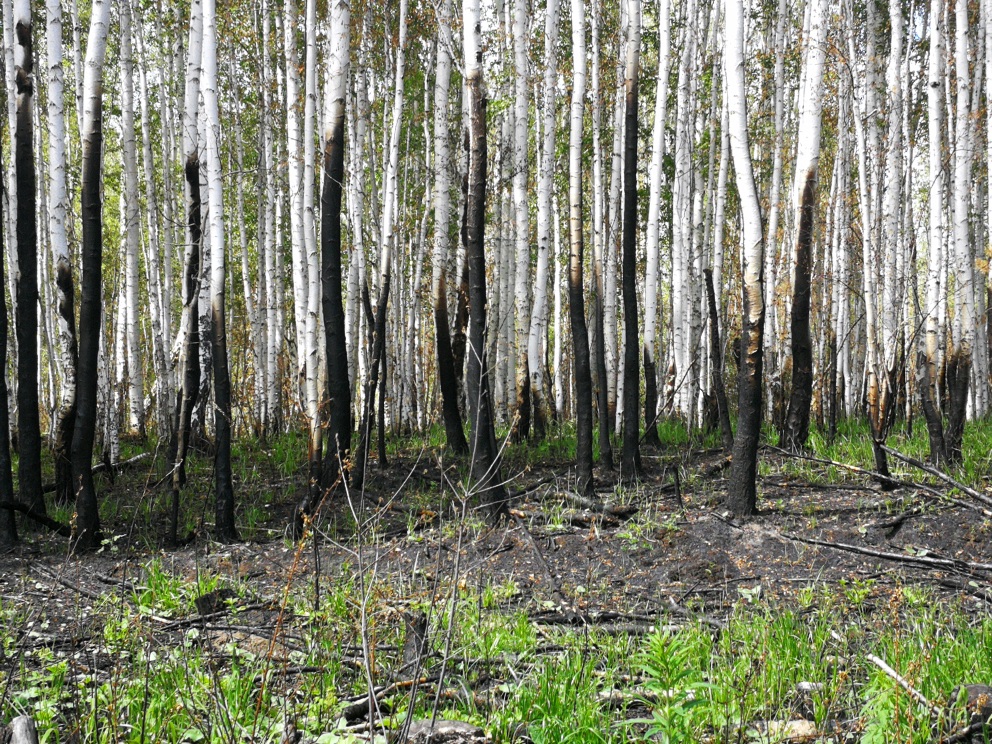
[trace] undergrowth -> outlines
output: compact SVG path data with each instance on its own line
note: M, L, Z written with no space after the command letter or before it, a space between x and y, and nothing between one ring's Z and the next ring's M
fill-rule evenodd
M290 728L320 742L368 741L400 728L407 716L466 720L484 727L494 741L507 742L525 733L535 742L706 742L771 741L803 720L817 732L854 735L861 742L926 742L948 733L955 722L936 713L957 683L983 681L992 663L992 618L972 619L962 607L936 602L930 592L903 586L884 592L873 586L805 588L795 606L775 609L742 596L722 630L702 622L660 627L646 636L540 626L519 606L519 590L512 584L445 587L435 595L400 596L384 585L364 586L353 574L326 580L319 610L304 583L290 591L283 621L294 615L293 632L257 631L263 642L246 644L204 622L180 623L190 615L195 594L229 584L217 576L203 576L192 586L155 561L144 567L139 584L126 598L110 593L93 610L90 639L59 639L43 618L7 604L0 606L2 721L27 712L36 718L44 742L281 741ZM421 678L415 697L406 683L379 698L384 719L371 733L344 720L343 710L366 691L370 674L378 684ZM405 611L425 611L429 630L418 674L403 665ZM868 658L884 659L935 707L922 704ZM224 627L243 626L235 591ZM366 619L366 647L380 649L370 662L360 651L363 613Z
M725 625L660 616L651 632L610 632L596 626L542 625L534 616L534 602L513 582L467 584L464 575L425 565L407 577L378 574L387 547L377 510L387 505L357 505L338 530L319 524L320 540L341 541L353 559L330 574L296 576L263 602L235 569L226 574L197 561L195 572L179 570L163 555L131 566L129 580L97 597L80 594L74 607L48 607L50 586L24 575L19 590L41 600L24 604L0 600L0 723L22 713L34 716L44 742L277 742L299 733L309 742L385 741L411 718L459 719L482 726L495 742L635 742L772 742L807 734L875 744L929 742L951 733L962 719L947 713L950 690L963 683L992 681L992 620L916 587L859 582L805 586L789 606L766 601L743 587ZM241 442L235 454L235 475L240 487L239 521L250 538L280 539L273 513L305 476L304 441L296 434L266 442ZM408 540L423 540L427 523L439 543L476 541L485 527L450 488L435 480L402 480ZM810 451L822 459L872 467L866 425L844 420L830 442L818 429L811 432ZM555 427L541 446L508 448L505 469L512 475L570 460L575 431ZM654 512L648 504L615 534L634 550L662 544L679 527L673 512ZM102 500L109 522L150 530L167 505L163 496L146 487L131 501ZM210 481L210 459L195 453L182 503L185 532L201 529L207 511L199 484ZM961 479L975 484L992 459L992 432L969 423ZM683 454L694 448L713 448L713 435L690 437L676 421L659 425L666 464L683 465ZM428 444L413 439L394 442L390 457L436 461L441 432L435 428ZM840 468L784 459L780 471L826 482L853 477ZM888 440L897 450L925 459L926 430L898 425ZM426 650L410 659L411 617L426 616ZM196 598L223 589L221 612L197 618ZM348 712L367 703L370 688L376 693L374 725ZM642 497L636 489L617 488L611 498L623 504ZM549 508L547 526L555 530L565 517ZM883 660L901 676L904 686L872 660ZM456 484L461 472L457 463L448 477ZM151 483L151 473L130 482Z

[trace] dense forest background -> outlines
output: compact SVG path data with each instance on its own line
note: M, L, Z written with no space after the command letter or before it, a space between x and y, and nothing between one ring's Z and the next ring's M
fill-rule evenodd
M831 436L845 417L868 417L878 472L886 472L885 437L896 419L925 418L933 463L959 461L965 420L989 413L989 254L992 3L980 1L640 2L408 2L96 2L4 0L3 266L7 416L0 426L0 486L5 539L14 540L14 510L43 514L42 450L52 449L58 501L77 503L76 540L95 546L93 458L117 463L121 437L149 437L167 447L174 489L181 489L189 444L210 439L216 452L217 534L235 539L229 440L305 430L310 443L310 487L297 513L297 528L343 473L359 485L370 459L386 460L382 436L427 431L443 420L447 447L471 453L475 485L498 516L504 496L498 465L503 432L516 444L542 439L552 425L576 427L577 490L589 490L595 459L606 474L622 430L621 476L639 474L638 446L658 443L657 421L675 418L691 430L720 427L726 448L736 439L728 504L739 514L754 510L754 461L761 419L794 451L806 447L811 423Z

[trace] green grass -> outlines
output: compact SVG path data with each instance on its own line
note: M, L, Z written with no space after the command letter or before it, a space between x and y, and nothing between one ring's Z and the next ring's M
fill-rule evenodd
M449 587L435 597L414 594L413 605L430 613L433 656L426 660L425 674L436 674L447 651L445 691L436 715L477 723L501 743L524 731L536 742L722 742L760 740L759 732L805 715L822 731L837 727L856 732L860 742L923 743L948 732L952 724L919 703L867 659L870 653L884 659L931 701L942 707L954 685L985 680L992 658L992 618L968 616L963 607L935 601L927 591L903 586L885 591L869 581L840 587L810 587L800 593L798 605L780 609L742 596L722 632L700 624L658 630L646 636L609 635L593 629L538 628L517 605L520 590L512 583L469 588ZM186 617L194 595L226 583L219 576L203 575L191 584L152 561L127 604L112 598L97 608L92 642L110 665L45 646L24 647L17 632L28 619L20 607L0 604L0 644L5 662L0 673L0 721L28 711L39 723L45 743L67 741L74 735L87 742L194 741L278 741L288 723L325 743L352 741L338 719L349 695L364 690L363 675L347 662L357 644L363 598L353 568L327 581L320 610L314 611L305 581L289 595L298 622L292 631L300 650L270 657L195 626L164 638L150 615ZM395 603L408 601L380 583L364 599L371 646L382 648L373 665L378 678L388 683L404 636ZM435 687L427 683L414 701L404 688L382 701L394 711L385 724L397 728L412 709L416 718L432 715ZM283 679L279 670L299 666L310 671Z
M752 740L768 723L793 721L799 712L812 718L819 732L836 725L860 732L861 742L931 742L934 731L947 733L952 722L938 717L867 659L872 653L891 665L930 701L942 707L954 685L984 679L992 656L992 619L973 619L960 608L934 602L927 592L902 587L893 591L881 609L865 602L865 594L830 595L824 591L807 594L808 607L781 611L740 603L726 628L717 638L709 628L693 625L674 632L657 632L649 637L639 662L656 697L649 726L663 741Z

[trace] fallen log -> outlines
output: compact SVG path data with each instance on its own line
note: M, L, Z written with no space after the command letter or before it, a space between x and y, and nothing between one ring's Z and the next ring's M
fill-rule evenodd
M67 525L51 518L44 514L37 512L27 505L15 501L13 502L0 502L0 509L15 511L25 514L28 518L48 528L52 531L64 537L71 537L72 533L71 528Z

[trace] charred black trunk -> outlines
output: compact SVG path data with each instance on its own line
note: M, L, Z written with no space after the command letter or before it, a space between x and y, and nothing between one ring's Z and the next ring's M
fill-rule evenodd
M592 405L592 382L588 333L585 318L582 269L583 253L582 198L580 189L578 194L572 197L570 220L570 257L568 287L570 317L574 364L576 427L576 489L581 494L591 493L593 488Z
M514 412L513 423L511 429L511 442L518 443L525 441L530 434L531 412L531 387L529 375L525 374L516 376L516 402Z
M372 355L365 387L363 415L361 425L359 446L355 467L352 473L352 481L356 488L362 488L368 461L368 453L371 442L371 436L376 413L376 394L380 388L379 381L380 371L385 354L385 341L384 337L387 305L391 279L388 272L383 280L379 300L373 314L367 284L363 289L363 302L366 316L369 320ZM380 461L380 466L386 464Z
M0 207L0 501L12 504L15 500L12 472L9 433L8 394L6 372L8 337L8 322L6 306L5 251L4 241L5 229L3 222L3 211ZM0 548L12 546L18 539L16 526L15 511L8 509L0 509ZM0 153L0 173L4 172L2 165L2 153ZM3 195L3 183L0 183L0 199Z
M71 454L73 487L75 492L76 518L71 542L73 551L85 551L97 549L102 541L97 501L92 472L92 461L97 412L98 361L100 328L102 321L102 257L103 251L101 187L102 153L102 107L98 104L83 134L81 188L82 226L79 331L79 356L77 372L77 414L73 435Z
M597 384L595 392L598 411L598 422L599 464L602 471L613 472L614 462L611 438L612 420L609 408L608 384L605 357L605 340L602 277L597 269L595 280L595 293L593 298L594 334L595 343L593 353Z
M21 501L40 514L46 514L41 474L41 444L38 391L38 349L37 342L38 320L36 180L33 144L33 55L30 23L17 22L16 42L22 49L23 66L16 68L16 124L14 150L17 198L16 223L18 274L16 283L15 330L17 342L17 405L18 481Z
M485 357L486 316L487 310L484 238L487 158L486 101L483 94L481 79L477 71L466 79L469 98L469 133L468 184L466 206L466 260L469 270L469 342L466 386L471 416L471 444L473 481L482 502L493 519L504 520L508 512L507 498L500 473L495 437L488 369Z
M918 384L922 407L928 433L930 453L930 462L935 466L941 466L947 458L942 418L936 405L935 394L935 383L932 365L925 352L921 351L918 357L919 379Z
M626 86L623 237L622 250L622 287L624 314L624 391L623 436L621 472L626 479L637 479L642 472L639 446L639 352L636 286L637 165L637 114L638 98L636 80L628 80Z
M723 377L723 364L722 345L719 333L719 325L718 314L713 283L712 271L704 268L704 277L708 307L711 362L711 380L716 401L718 420L722 436L723 447L727 452L732 450L734 439L729 413L729 407Z
M801 201L800 218L796 247L796 263L794 279L792 315L790 323L792 352L792 386L785 426L785 447L796 453L804 448L808 439L812 396L813 370L812 345L810 330L811 282L811 248L813 235L816 180L816 170L812 169L807 174Z
M727 492L726 505L731 513L738 516L754 515L757 510L756 476L757 472L757 452L760 434L762 410L761 401L764 309L761 298L762 287L745 287L743 292L741 352L738 381L738 425L734 441L733 456ZM751 306L752 293L759 304L758 313Z
M330 135L325 145L323 182L321 196L321 297L327 358L327 392L326 427L327 449L321 464L321 446L311 441L311 463L310 486L295 515L293 531L295 537L302 536L305 521L318 505L322 494L330 491L338 483L350 449L351 429L351 410L350 387L342 293L341 242L341 221L342 185L344 177L344 115L331 123Z
M344 174L344 119L335 123L327 145L321 209L322 229L322 300L324 315L328 372L328 447L324 462L323 488L331 488L339 478L341 465L348 456L351 443L351 397L342 292L341 206Z
M215 538L222 542L238 542L240 538L235 523L233 482L231 456L231 389L227 345L224 294L214 290L211 308L211 313L213 324L212 333L215 409L215 456L214 460L216 501L215 506Z
M78 348L75 329L76 325L73 281L69 262L60 262L55 266L57 287L59 297L58 312L68 328L68 344L67 355L72 366L72 389L65 392L72 397L64 398L57 414L57 420L54 434L53 455L55 474L55 503L60 506L66 506L73 501L71 449L77 409L75 386L75 369L78 365Z
M187 253L183 276L185 305L183 309L184 323L187 331L180 357L182 365L180 385L178 389L173 442L170 446L170 460L173 464L172 479L172 501L170 517L169 540L174 545L178 539L179 497L186 480L185 464L192 432L192 417L199 393L201 378L199 316L198 302L201 272L201 256L202 228L199 160L194 158L187 161L185 168L185 177L187 188L187 223L190 242L190 247Z
M645 393L644 410L645 425L644 438L645 444L658 448L661 444L659 435L657 422L658 416L658 399L657 368L653 356L653 351L645 346L644 353Z
M381 470L388 466L385 438L386 431L385 420L386 383L388 374L388 356L385 351L385 308L383 308L381 326L377 315L377 334L383 339L380 351L380 365L377 402L377 433L378 455L378 465Z
M945 432L945 449L948 462L954 464L960 463L962 458L962 447L968 390L971 368L971 350L958 348L954 350L947 357L946 385L948 400L948 423Z
M433 310L435 327L436 350L438 361L438 376L442 402L442 412L448 448L455 454L462 455L468 453L468 445L465 437L462 419L458 405L458 384L449 326L445 278L442 271L439 284L435 289Z

